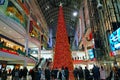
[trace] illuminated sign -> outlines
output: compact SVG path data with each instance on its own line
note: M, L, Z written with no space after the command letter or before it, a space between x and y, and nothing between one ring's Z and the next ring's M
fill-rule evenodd
M94 59L95 55L94 57L94 50L93 49L89 49L88 52L89 58L90 60Z
M112 51L119 50L120 50L120 28L118 28L118 29L111 34L110 34L109 38L110 46Z

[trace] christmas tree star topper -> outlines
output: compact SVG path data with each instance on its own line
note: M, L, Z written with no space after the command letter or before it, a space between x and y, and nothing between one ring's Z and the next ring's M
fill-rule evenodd
M60 2L60 6L62 6L62 4L64 3Z

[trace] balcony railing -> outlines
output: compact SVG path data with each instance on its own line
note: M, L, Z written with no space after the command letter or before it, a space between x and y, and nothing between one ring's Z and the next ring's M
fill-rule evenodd
M11 54L15 55L19 55L26 56L26 52L21 51L23 50L17 49L19 50L14 50L14 49L7 46L3 45L3 43L0 43L0 51L1 51ZM39 60L37 58L31 55L29 55L26 57L33 58L35 60Z

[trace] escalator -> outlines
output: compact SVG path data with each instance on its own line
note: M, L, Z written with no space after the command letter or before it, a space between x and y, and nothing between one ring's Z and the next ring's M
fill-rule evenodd
M49 67L49 66L52 61L52 59L46 59L46 60L45 64L41 66L42 68L45 67L43 68Z
M40 65L38 66L41 68L43 68L46 63L46 59L43 59Z
M52 61L52 59L51 58L47 59L43 58L40 58L38 62L38 58L35 57L29 54L29 57L33 59L37 62L35 66L33 67L36 68L45 68L49 66Z
M32 75L30 76L34 75L34 78L36 78L38 74L38 68L45 69L48 67L49 67L50 63L51 63L52 59L50 59L40 58L38 62L38 64L37 62L33 69L30 70L29 75ZM41 75L43 79L44 80L45 80L45 78L44 74L41 74ZM34 80L34 79L33 78L33 80Z
M39 65L43 64L44 58L40 58L38 64L37 62L34 68L38 68L39 66Z
M52 59L49 59L41 58L37 64L36 64L35 68L44 68L49 67L50 63L51 63Z
M30 54L28 54L28 58L29 57L35 60L36 61L38 61L38 58L35 57Z

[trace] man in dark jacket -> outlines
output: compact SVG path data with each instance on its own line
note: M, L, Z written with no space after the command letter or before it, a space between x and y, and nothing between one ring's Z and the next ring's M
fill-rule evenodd
M69 72L68 67L65 67L64 73L65 71L65 76L66 80L69 80Z
M50 73L51 73L49 68L46 68L45 71L45 78L46 80L50 80Z
M92 70L94 80L100 80L100 76L99 67L98 67L94 65L93 69Z
M24 67L22 73L23 71L23 76L24 80L28 79L27 78L27 75L28 71L27 67Z
M79 80L84 80L84 76L82 67L79 67L78 72L78 74Z
M86 66L84 71L85 75L85 80L89 80L90 74L90 72Z

